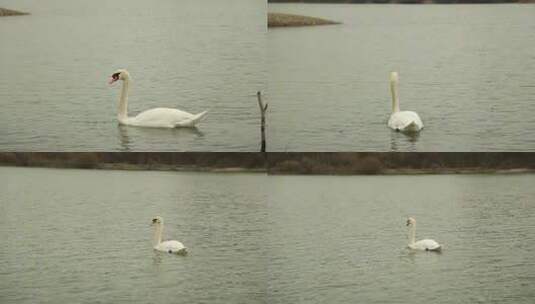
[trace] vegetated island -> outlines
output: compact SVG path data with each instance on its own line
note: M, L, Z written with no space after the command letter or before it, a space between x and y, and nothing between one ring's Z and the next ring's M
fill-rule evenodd
M269 3L313 3L336 4L481 4L504 3L535 3L535 0L268 0Z
M308 26L326 25L341 24L337 22L320 18L305 16L289 14L281 13L268 13L268 27L285 27Z
M8 166L62 168L133 170L186 171L207 172L254 172L274 174L312 174L343 175L380 174L386 175L399 174L505 173L516 173L535 172L535 156L531 153L514 152L510 153L493 152L449 153L389 152L307 153L295 152L291 153L275 152L266 153L254 152L219 153L203 152L172 152L156 153L134 152L68 152L64 153L32 152L0 152L0 165Z
M4 8L0 8L0 17L11 16L29 15L29 13L12 10L6 9Z

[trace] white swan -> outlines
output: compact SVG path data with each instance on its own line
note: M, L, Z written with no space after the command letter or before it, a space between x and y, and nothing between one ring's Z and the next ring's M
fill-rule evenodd
M415 240L416 221L413 217L408 217L406 225L409 226L409 242L408 247L411 249L417 250L432 251L441 251L442 247L442 246L435 241L431 239L427 239L416 241Z
M390 117L388 122L388 126L394 130L404 132L417 132L421 130L424 126L419 116L416 112L410 111L400 111L399 104L399 97L398 86L399 78L397 72L391 72L390 77L390 83L392 98L392 113Z
M162 217L157 216L152 219L152 224L155 228L153 240L153 248L156 250L170 253L179 254L187 254L187 248L180 242L175 240L165 241L162 242L162 236L164 223Z
M128 93L130 81L130 76L127 70L123 69L120 69L113 73L109 81L110 85L119 80L123 81L118 110L118 120L120 124L143 127L156 127L165 128L188 127L195 127L196 124L200 122L207 113L207 110L196 115L176 109L168 108L156 108L144 111L133 117L128 117Z

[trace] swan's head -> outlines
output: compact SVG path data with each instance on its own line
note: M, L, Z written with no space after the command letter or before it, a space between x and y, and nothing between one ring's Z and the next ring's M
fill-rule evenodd
M163 224L163 218L160 216L156 216L152 218L151 225L159 225Z
M407 219L406 226L414 226L416 224L416 220L414 218L410 217Z
M399 77L397 72L391 72L390 75L390 79L391 83L395 83L399 82Z
M130 79L130 76L127 70L125 69L120 69L116 71L110 76L109 83L110 85L119 80L126 80Z

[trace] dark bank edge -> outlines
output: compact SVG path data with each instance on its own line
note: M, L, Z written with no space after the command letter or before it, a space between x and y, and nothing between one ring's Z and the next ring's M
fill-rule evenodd
M29 13L3 8L0 7L0 17L15 16L29 15Z
M535 3L535 0L268 0L268 3L297 3L320 4L496 4L519 3Z
M409 174L523 173L535 172L535 153L529 152L271 152L265 153L255 152L61 152L0 152L0 166L91 169L179 171L235 173L239 172L266 173L274 175L384 175Z

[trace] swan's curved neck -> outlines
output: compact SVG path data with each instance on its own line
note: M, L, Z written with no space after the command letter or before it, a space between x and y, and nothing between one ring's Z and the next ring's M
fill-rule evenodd
M162 239L163 227L163 223L161 224L157 224L155 227L153 239L153 246L156 246L161 243Z
M118 117L119 121L125 120L128 116L128 97L129 83L129 79L125 79L122 85L120 97L118 109Z
M398 80L396 79L391 79L390 85L392 98L392 113L395 113L400 111L399 104L399 99L398 84Z
M415 229L416 224L414 224L409 227L409 234L408 236L409 240L408 240L410 245L411 244L415 243L415 231L416 227Z

